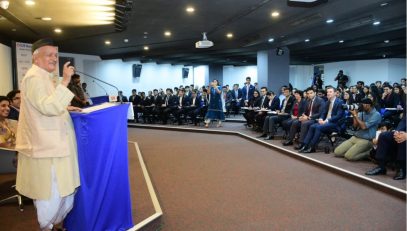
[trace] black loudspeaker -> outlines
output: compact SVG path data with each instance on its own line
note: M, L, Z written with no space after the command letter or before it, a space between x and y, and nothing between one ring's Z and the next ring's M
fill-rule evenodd
M60 55L59 60L59 75L62 76L63 76L63 67L65 63L69 61L70 62L69 66L75 66L75 61L73 57L61 57Z
M276 51L276 55L278 56L282 56L284 54L284 50L281 48L277 48Z
M184 78L188 78L189 72L189 68L182 68L182 77Z
M132 69L133 77L140 77L142 68L142 65L140 64L133 64Z

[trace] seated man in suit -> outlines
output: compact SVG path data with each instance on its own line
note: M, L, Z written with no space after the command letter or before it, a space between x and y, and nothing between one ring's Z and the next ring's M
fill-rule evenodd
M141 97L137 94L137 90L136 89L132 89L132 94L129 98L129 102L132 102L133 106L134 115L135 119L135 122L139 123L139 119L138 114L141 113ZM123 102L125 102L124 100Z
M241 105L242 97L242 91L239 87L239 84L234 84L233 87L232 94L232 98L231 107L235 115L237 115L239 113Z
M148 91L148 95L146 96L142 102L142 113L143 123L151 123L152 121L152 117L153 105L152 107L153 101L153 95L152 91Z
M161 118L162 116L162 121L164 125L167 124L168 119L170 114L178 107L178 97L175 95L173 95L173 91L171 88L167 88L166 90L166 94L164 100L163 100Z
M356 110L350 110L351 115L352 113L353 125L354 128L358 129L352 137L342 143L334 150L335 156L340 157L344 157L348 160L358 160L363 159L368 157L373 146L372 139L375 138L376 132L378 126L381 121L381 117L379 112L374 108L372 100L368 98L364 98L366 99L362 99L362 107Z
M181 115L184 115L185 117L187 105L188 106L189 106L187 97L184 95L185 91L184 89L180 89L178 92L178 103L177 107L173 109L173 113L178 123L178 125L182 125Z
M301 148L299 151L301 153L310 153L315 152L316 145L318 144L322 132L323 133L330 133L339 131L341 126L340 119L344 117L344 111L342 108L343 101L336 97L336 89L331 86L326 86L326 92L328 101L325 105L325 109L318 120L318 123L313 124L308 131Z
M376 151L376 158L378 162L378 166L366 172L366 175L383 175L387 173L386 167L387 163L392 160L396 160L399 168L397 174L392 178L395 180L402 180L406 178L406 142L407 138L406 127L406 109L404 106L403 111L403 118L399 123L395 131L384 132L379 135L377 148Z
M278 108L274 110L278 113L273 115L273 114L266 117L265 122L263 126L263 134L259 137L266 137L265 140L270 140L274 138L275 132L275 128L277 124L289 118L290 117L290 113L294 104L294 100L295 100L294 96L291 95L291 91L288 87L283 89L283 93L285 97L282 103L282 107L280 111L279 108ZM273 98L278 99L278 104L279 102L279 97L275 97Z
M293 143L294 138L299 129L300 130L299 145L294 148L297 149L301 149L302 147L301 145L303 142L310 126L315 123L316 123L316 119L320 118L320 116L324 109L325 101L317 96L315 90L311 87L306 90L308 98L307 108L305 112L300 116L298 120L293 121L290 130L288 138L283 144L285 146L294 144Z
M10 101L10 106L9 104L10 111L8 117L8 119L18 120L19 116L21 99L20 90L13 90L7 94L7 98L8 97Z
M162 103L162 99L157 89L154 89L153 91L152 102L151 107L152 105L152 123L155 123L160 114L160 110Z
M200 104L200 99L197 95L197 91L196 90L192 90L191 96L189 99L189 104L188 102L189 107L187 108L186 113L191 119L195 126L197 126L198 122L197 118L200 114L201 109Z
M126 96L124 96L122 91L118 91L117 102L128 102L128 100Z

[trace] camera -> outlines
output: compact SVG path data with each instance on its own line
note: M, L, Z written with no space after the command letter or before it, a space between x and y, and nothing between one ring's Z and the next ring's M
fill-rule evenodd
M347 110L351 110L349 111L356 110L362 110L363 108L361 104L355 104L357 103L349 105L348 104L344 104L342 105L342 109Z

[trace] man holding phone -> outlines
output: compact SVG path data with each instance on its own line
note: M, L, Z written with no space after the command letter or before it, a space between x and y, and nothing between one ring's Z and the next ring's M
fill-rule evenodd
M33 59L33 64L24 77L21 84L21 106L19 122L17 132L16 149L19 153L18 158L16 189L23 195L33 199L37 212L37 217L41 230L52 230L56 224L60 224L73 206L74 194L76 189L80 184L77 156L76 140L72 122L68 111L80 111L80 109L69 105L74 95L67 87L74 72L74 66L69 66L69 62L64 64L62 81L58 82L53 73L57 67L58 51L51 39L40 39L32 45Z

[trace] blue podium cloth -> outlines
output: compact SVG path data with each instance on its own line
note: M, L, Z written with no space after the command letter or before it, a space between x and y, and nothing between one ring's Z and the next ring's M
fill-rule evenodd
M71 113L71 115L74 125L78 147L78 157L81 185L76 193L73 208L64 221L66 228L73 231L109 231L126 230L133 227L131 207L128 167L127 121L127 113L129 104L124 104L104 109L87 114Z
M89 98L92 100L93 105L97 105L100 104L107 102L109 102L109 96L105 95L107 96L101 96L93 97Z

